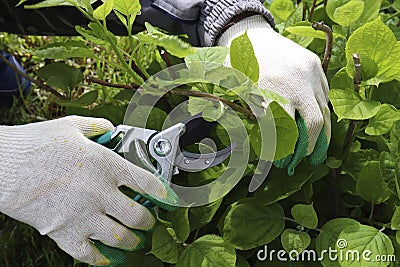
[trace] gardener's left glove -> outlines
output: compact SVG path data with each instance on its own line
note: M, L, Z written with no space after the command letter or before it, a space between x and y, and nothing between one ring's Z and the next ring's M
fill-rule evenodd
M293 154L274 163L279 167L288 167L288 174L293 176L295 168L307 155L311 164L317 165L323 162L326 158L328 146L330 139L330 115L328 105L328 84L318 56L277 33L272 28L262 15L256 15L240 21L226 30L216 44L222 46L230 46L231 41L246 32L253 46L260 68L259 87L271 90L287 98L291 102L283 107L296 121L299 133L299 137ZM265 105L269 104L267 99Z

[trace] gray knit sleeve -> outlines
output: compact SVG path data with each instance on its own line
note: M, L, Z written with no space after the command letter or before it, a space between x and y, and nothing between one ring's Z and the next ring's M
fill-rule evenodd
M198 24L198 34L201 46L210 46L214 45L216 37L224 26L235 16L245 11L250 11L257 12L265 16L266 20L274 27L275 26L273 17L271 14L263 5L260 0L206 0L202 7Z

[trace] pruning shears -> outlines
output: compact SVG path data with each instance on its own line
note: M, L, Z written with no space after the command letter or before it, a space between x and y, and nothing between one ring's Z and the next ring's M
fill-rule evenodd
M172 176L178 174L180 170L191 172L197 172L217 165L221 163L230 156L235 144L233 144L219 151L210 153L200 154L188 152L184 148L199 141L209 136L210 131L215 127L216 123L205 121L200 113L173 125L162 131L158 131L125 125L119 125L113 130L93 140L108 147L117 153L124 154L126 159L139 166L155 174L159 174L167 183L171 182ZM142 205L149 207L155 206L149 200L142 202ZM140 202L141 196L137 195L134 200Z

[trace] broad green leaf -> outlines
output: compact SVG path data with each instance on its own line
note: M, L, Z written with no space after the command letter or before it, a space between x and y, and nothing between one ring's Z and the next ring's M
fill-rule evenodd
M222 117L224 115L225 111L225 105L221 102L212 101L208 99L202 98L198 98L192 97L188 102L188 111L193 115L195 115L201 112L204 119L208 121L216 121Z
M343 161L338 159L334 157L329 157L328 159L327 157L326 164L329 168L334 169L340 168L343 162Z
M138 39L143 43L147 44L156 45L164 48L168 52L176 57L183 58L190 54L194 53L197 50L190 45L190 44L183 41L177 36L168 35L163 33L152 26L146 22L145 25L148 33L141 33L137 34Z
M297 5L296 9L292 11L290 15L285 20L285 28L291 27L292 26L298 23L302 22L303 17L304 5L303 1Z
M104 33L105 32L101 32L94 30L89 30L77 25L75 26L75 30L87 40L94 43L98 45L107 45L108 43L107 39ZM96 24L90 23L89 22L89 27L92 26L94 26Z
M394 230L399 230L400 228L400 206L396 206L395 209L395 211L392 217L391 222L391 228Z
M139 0L114 0L114 8L121 13L127 16L134 15L136 15L139 11L140 13L141 6Z
M82 107L87 106L92 104L97 100L98 96L98 91L96 90L94 90L84 94L77 99L75 100L70 101L68 100L59 100L56 102L62 106L71 107Z
M281 22L286 20L290 15L295 8L294 9L293 1L289 0L274 0L271 5L269 9L272 14L278 22Z
M64 42L56 42L46 46L40 48L32 52L33 55L43 58L54 59L63 59L77 57L95 57L94 53L91 48L90 50L85 43L80 41L69 40Z
M378 65L378 71L375 77L366 81L367 85L378 85L383 82L388 82L394 80L399 76L400 68L400 44L391 30L378 18L377 19L364 25L355 31L348 40L346 48L347 68L348 73L352 78L354 68L353 57L353 53L358 53L361 59L364 57L368 57Z
M190 229L188 213L188 208L180 208L176 210L169 213L169 214L172 218L171 217L172 226L175 232L176 236L180 241L185 242L188 237L190 233Z
M111 12L114 6L114 0L104 0L103 4L98 7L94 10L93 15L96 19L103 20L107 19L106 18Z
M357 27L362 25L377 18L378 17L381 6L384 0L363 0L364 4L364 8L363 12L357 22L355 26Z
M322 39L324 40L326 39L326 35L325 33L321 31L317 31L312 28L311 25L309 26L294 26L286 28L285 31L287 31L292 34L298 35L306 37Z
M399 178L400 179L398 171L399 165L400 167L399 161L395 155L391 153L383 151L380 155L379 158L379 165L381 176L384 182L387 186L391 192L392 194L397 195L400 199L400 190L399 186L400 182Z
M392 6L395 10L400 11L400 0L396 0L394 1Z
M47 84L54 87L59 88L67 92L74 89L78 84L82 82L84 77L82 72L77 68L68 65L64 63L56 62L58 63L53 63L49 64L42 68L37 71L38 76L47 82Z
M146 121L146 128L159 131L163 130L163 126L165 130L165 128L164 124L166 120L167 116L167 113L159 108L145 105L138 105L136 108L127 115L125 119L125 123L129 123L129 125L137 125L138 120L145 121Z
M344 173L352 175L356 180L359 175L359 174L364 167L371 161L379 161L379 152L375 150L371 149L358 149L360 150L350 152L349 155L342 165L342 170Z
M190 218L195 222L196 226L192 226L192 224L190 225L192 230L205 225L209 223L213 218L220 206L222 202L222 199L215 202L205 205L197 207L192 208L189 210L190 214Z
M170 263L174 264L178 262L178 249L177 245L172 237L167 230L164 225L159 225L154 229L152 237L152 248L150 252L152 254L164 262Z
M145 266L158 267L163 267L164 265L162 261L157 258L143 249L138 251L130 252L125 252L126 258L125 262L122 264L117 267L141 267Z
M293 256L295 256L300 255L310 244L311 243L311 239L309 235L307 233L298 231L291 229L285 229L282 234L281 237L281 242L283 247L286 251L286 252L291 254L292 251L296 251L298 254Z
M337 242L335 249L342 251L345 255L351 253L350 255L354 255L351 251L358 251L360 257L352 259L352 257L342 257L338 259L341 266L348 266L361 267L365 266L378 267L386 267L390 262L379 261L371 262L379 255L394 255L394 248L389 237L377 229L369 226L359 224L357 225L351 225L343 229L338 238L338 239L345 242ZM370 251L366 258L361 256L366 251Z
M225 47L203 47L201 48L196 48L196 52L185 57L185 62L188 68L192 68L195 64L202 63L204 72L210 71L216 68L221 66L224 62L229 52L229 48Z
M25 9L35 9L51 7L62 6L72 6L72 4L64 0L46 0L35 4L25 5L24 6ZM21 0L18 4L17 6L22 4L29 0Z
M392 81L392 82L380 84L377 90L374 90L372 96L372 100L378 101L382 103L386 103L392 105L398 109L400 109L400 81Z
M357 194L361 196L365 200L375 204L379 204L387 200L390 196L390 192L387 186L384 182L381 175L379 167L379 161L371 161L366 164L361 171L358 177L356 186L356 190Z
M344 90L332 89L329 93L329 97L333 105L335 113L338 117L338 121L343 119L362 120L368 119L376 115L379 110L381 104L375 101L363 100L356 92L348 90Z
M236 263L235 267L250 267L250 265L243 256L239 255L237 255Z
M267 205L273 203L277 202L290 196L301 189L306 182L310 180L317 180L327 175L330 170L326 167L322 166L315 169L306 163L302 163L299 167L295 175L291 177L288 177L287 170L283 169L272 169L268 177L264 183L255 193L255 197L258 203Z
M276 133L276 138L277 142L276 147L275 156L274 160L278 160L283 158L289 155L294 153L294 149L297 141L298 135L298 131L296 123L294 119L276 102L272 102L269 106L273 115L275 121Z
M359 19L363 12L364 8L364 2L361 0L350 0L352 1L344 0L330 0L327 4L326 11L331 20L343 26L349 26L353 23Z
M388 104L383 104L380 108L378 112L374 117L370 119L369 123L365 131L368 135L381 135L385 134L389 132L393 126L395 122L400 120L400 111L399 111L394 107Z
M255 83L257 83L259 78L259 67L257 59L254 53L254 50L251 42L246 33L238 37L233 40L230 47L230 59L232 67L240 71L246 75Z
M339 70L331 80L330 83L330 88L333 89L349 90L353 90L354 86L353 80L349 77L346 71L346 68L343 68Z
M294 206L293 206L291 210L291 213L295 221L302 226L303 226L310 229L314 229L317 227L318 223L318 217L316 213L312 204L308 205L304 204L298 204Z
M223 238L236 246L235 247L242 250L251 249L269 243L279 236L283 230L285 225L283 208L279 204L265 205L259 205L254 198L246 198L232 204L224 220L223 231Z
M192 243L187 246L180 256L178 263L175 267L181 267L196 266L200 267L215 266L234 267L236 262L236 255L234 246L220 237L215 235L206 235L199 238Z
M316 248L319 256L323 258L322 262L321 262L324 267L340 267L339 262L330 260L326 255L329 250L335 248L338 238L343 229L349 226L354 225L359 225L358 221L348 218L338 218L329 221L322 227L320 233L316 239Z

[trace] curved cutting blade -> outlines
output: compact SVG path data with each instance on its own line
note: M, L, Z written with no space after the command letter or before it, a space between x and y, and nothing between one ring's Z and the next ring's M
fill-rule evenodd
M230 156L232 151L237 144L234 143L227 147L222 150L212 153L202 154L192 153L184 150L179 153L176 157L174 165L175 166L182 170L190 172L197 172L208 168L213 167L221 163Z

